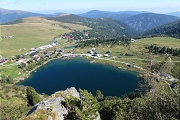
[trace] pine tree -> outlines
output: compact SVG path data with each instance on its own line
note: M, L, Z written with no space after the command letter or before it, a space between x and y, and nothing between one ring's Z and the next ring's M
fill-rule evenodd
M98 114L99 103L98 102L96 98L90 93L89 94L87 90L81 90L80 88L79 92L80 90L80 97L81 95L80 99L77 99L77 98L70 96L72 97L66 98L66 99L63 104L65 105L65 106L68 110L68 115L65 116L65 119L67 120L71 119L84 120L93 120L97 118Z
M39 102L40 102L41 99L37 92L36 93L35 89L31 87L27 87L26 92L26 96L28 100L28 105L33 106Z

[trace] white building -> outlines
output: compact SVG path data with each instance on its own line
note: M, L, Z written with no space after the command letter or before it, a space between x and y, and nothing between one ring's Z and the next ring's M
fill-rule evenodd
M131 42L136 42L136 40L132 38L131 37Z

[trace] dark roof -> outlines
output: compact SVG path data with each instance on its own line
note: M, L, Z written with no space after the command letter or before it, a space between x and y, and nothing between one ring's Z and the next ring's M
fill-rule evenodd
M132 54L126 53L125 56L135 56Z

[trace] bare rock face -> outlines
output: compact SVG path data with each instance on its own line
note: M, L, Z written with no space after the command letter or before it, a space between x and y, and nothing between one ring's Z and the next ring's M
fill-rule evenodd
M35 105L27 114L29 116L33 115L34 113L38 113L34 115L33 118L35 117L37 118L39 114L39 110L41 115L41 113L43 113L46 115L42 117L46 117L49 120L54 120L54 119L58 120L62 120L64 119L64 115L68 114L68 112L66 108L61 104L61 100L62 101L66 100L64 99L70 96L76 97L80 99L79 91L78 93L77 90L73 87L69 88L68 88L64 91L60 91L55 93L49 98Z

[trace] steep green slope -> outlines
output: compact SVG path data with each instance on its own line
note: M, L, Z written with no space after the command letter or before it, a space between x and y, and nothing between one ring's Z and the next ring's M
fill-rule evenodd
M142 34L145 35L165 35L177 38L180 38L180 20L176 21L175 22L160 26L153 29L147 31Z
M148 13L142 13L144 14L140 14L132 16L131 16L120 21L130 26L139 32L142 32L156 27L159 26L169 23L173 22L177 20L179 20L179 18L174 16L166 15L162 14Z

